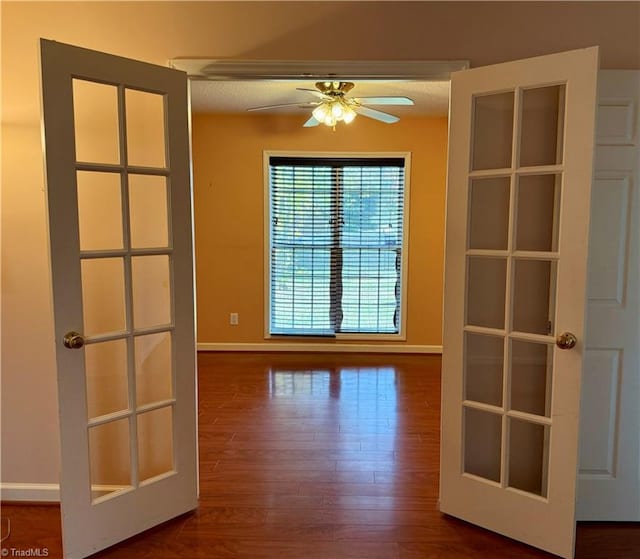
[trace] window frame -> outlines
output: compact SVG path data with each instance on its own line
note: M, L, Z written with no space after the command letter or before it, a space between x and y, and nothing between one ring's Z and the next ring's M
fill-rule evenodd
M353 152L273 150L263 150L264 212L264 228L263 243L264 265L263 279L264 287L264 339L310 340L308 339L351 341L406 341L408 284L409 238L411 152ZM271 334L270 329L271 295L271 202L270 157L328 158L390 158L403 159L405 164L404 184L402 256L401 263L400 320L398 333L336 333L329 337L323 335L283 334Z

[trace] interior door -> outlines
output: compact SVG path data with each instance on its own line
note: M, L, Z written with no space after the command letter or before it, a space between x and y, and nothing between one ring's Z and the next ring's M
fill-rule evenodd
M584 340L585 287L598 61L597 47L453 73L451 87L445 279L440 509L447 513L566 558L573 557L580 387Z
M84 557L197 506L197 457L193 261L187 83L185 73L49 41L41 40L41 63L48 208L55 322L61 444L61 495L64 554L70 558Z
M640 117L640 70L604 70L599 73L597 128L589 258L587 323L585 364L583 381L580 426L580 447L577 516L578 520L640 521L640 350Z

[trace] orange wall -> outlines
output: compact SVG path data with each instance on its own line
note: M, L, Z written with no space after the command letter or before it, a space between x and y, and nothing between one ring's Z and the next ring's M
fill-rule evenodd
M324 126L310 129L302 127L305 116L193 115L193 146L198 314L198 341L206 343L264 343L264 199L263 150L380 152L389 151L411 152L407 329L406 345L441 345L441 328L444 214L447 133L447 118L405 117L398 124L388 125L360 117L350 126L338 126L335 132ZM239 312L239 326L229 325L229 312Z

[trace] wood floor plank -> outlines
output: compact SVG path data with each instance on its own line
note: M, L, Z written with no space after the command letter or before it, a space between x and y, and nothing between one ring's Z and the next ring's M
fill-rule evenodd
M200 504L227 507L245 507L275 509L281 508L288 509L313 509L324 506L322 497L300 496L302 495L283 495L256 492L252 494L240 494L236 493L218 494L208 494L200 496Z
M236 470L230 471L220 471L216 470L211 472L201 471L201 479L207 481L218 481L233 484L240 482L244 483L281 482L334 483L355 483L366 484L374 482L374 472L348 471L324 471L296 469L286 469L265 467L261 470L257 469L240 471Z
M347 542L317 541L310 545L306 542L297 540L287 541L259 541L254 539L203 537L199 536L191 540L183 538L173 544L170 557L193 557L200 559L272 559L276 558L289 559L398 559L398 546L394 543L381 545L364 542Z
M373 525L377 526L386 525L394 526L399 525L421 526L425 523L426 517L424 511L408 510L394 508L376 509L343 509L335 510L328 508L320 508L316 509L308 509L302 512L294 510L276 509L268 511L267 522L293 525L316 524L357 525Z
M583 559L599 559L603 558L630 559L640 558L640 522L586 522L578 524L576 543L576 558Z
M234 441L239 442L272 441L316 441L317 430L298 430L282 429L280 430L257 430L251 431L243 430L235 433Z
M210 537L236 539L247 539L258 540L262 542L280 542L305 541L311 550L317 542L334 541L335 526L331 524L313 524L309 523L297 524L255 523L244 522L223 524L210 522L205 519L204 523L194 520L185 522L177 539L190 538L194 536L205 539ZM211 530L214 525L216 530Z
M438 512L440 384L440 357L411 355L200 353L199 358L200 501L198 510L161 525L94 556L103 559L553 559L547 554ZM11 520L11 536L1 544L21 551L35 547L48 549L48 558L62 558L59 506L4 505L0 515ZM576 559L640 559L640 525L591 523L578 525Z
M428 496L437 493L437 488L418 483L404 483L400 484L386 483L325 483L301 482L299 488L301 495L336 496L345 495L380 496L387 497Z
M259 461L254 459L234 459L221 458L215 471L222 472L262 472L267 469L271 469L281 471L294 471L298 470L307 471L315 471L334 472L338 470L336 466L338 461L318 459L314 460L284 460L277 456L268 460L263 459ZM362 471L354 467L354 469L343 469L339 471ZM363 471L373 471L372 467ZM372 464L379 464L375 462Z
M393 460L380 460L376 461L358 460L336 460L336 471L356 471L365 472L388 471L395 471L400 465Z
M239 459L256 460L256 461L280 459L287 460L320 460L324 459L333 460L349 460L379 461L394 460L396 451L369 451L353 450L355 451L317 449L313 450L305 449L275 449L253 448L240 449L227 447L219 451L219 455L221 459Z
M221 506L218 504L209 503L201 501L198 508L185 524L192 523L196 523L199 525L244 524L260 524L267 521L268 511L262 507L240 506Z
M356 441L352 442L343 442L338 440L332 441L300 441L294 440L290 441L282 440L266 440L244 441L234 439L228 443L228 448L235 449L249 449L254 450L258 449L282 451L287 450L306 450L329 451L333 450L340 451L355 451L362 450L360 443Z
M395 484L407 481L411 483L423 483L426 485L433 485L435 477L435 470L430 472L428 469L424 468L417 471L413 469L403 470L379 471L375 471L374 474L375 483Z
M399 510L408 510L431 511L435 510L437 503L437 497L403 497L351 495L338 495L336 496L328 496L322 497L322 505L334 510L345 509L365 509L384 510L388 509Z
M297 495L301 494L300 490L301 484L296 482L286 481L248 481L234 482L233 486L224 479L219 480L201 480L201 495L205 494L212 497L220 495L237 494L253 495L257 492L267 495Z
M465 544L458 542L432 542L423 542L399 543L399 559L476 559L479 557L500 557L500 559L538 559L543 556L538 552L524 546L519 546L515 549L503 549L498 556L492 554L493 550L473 545ZM552 557L546 553L545 557Z

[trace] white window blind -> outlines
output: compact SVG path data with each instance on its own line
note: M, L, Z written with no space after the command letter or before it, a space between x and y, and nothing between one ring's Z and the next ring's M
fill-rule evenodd
M329 158L273 157L269 159L270 177L270 333L287 335L334 335L340 333L397 334L400 328L404 200L404 158Z

